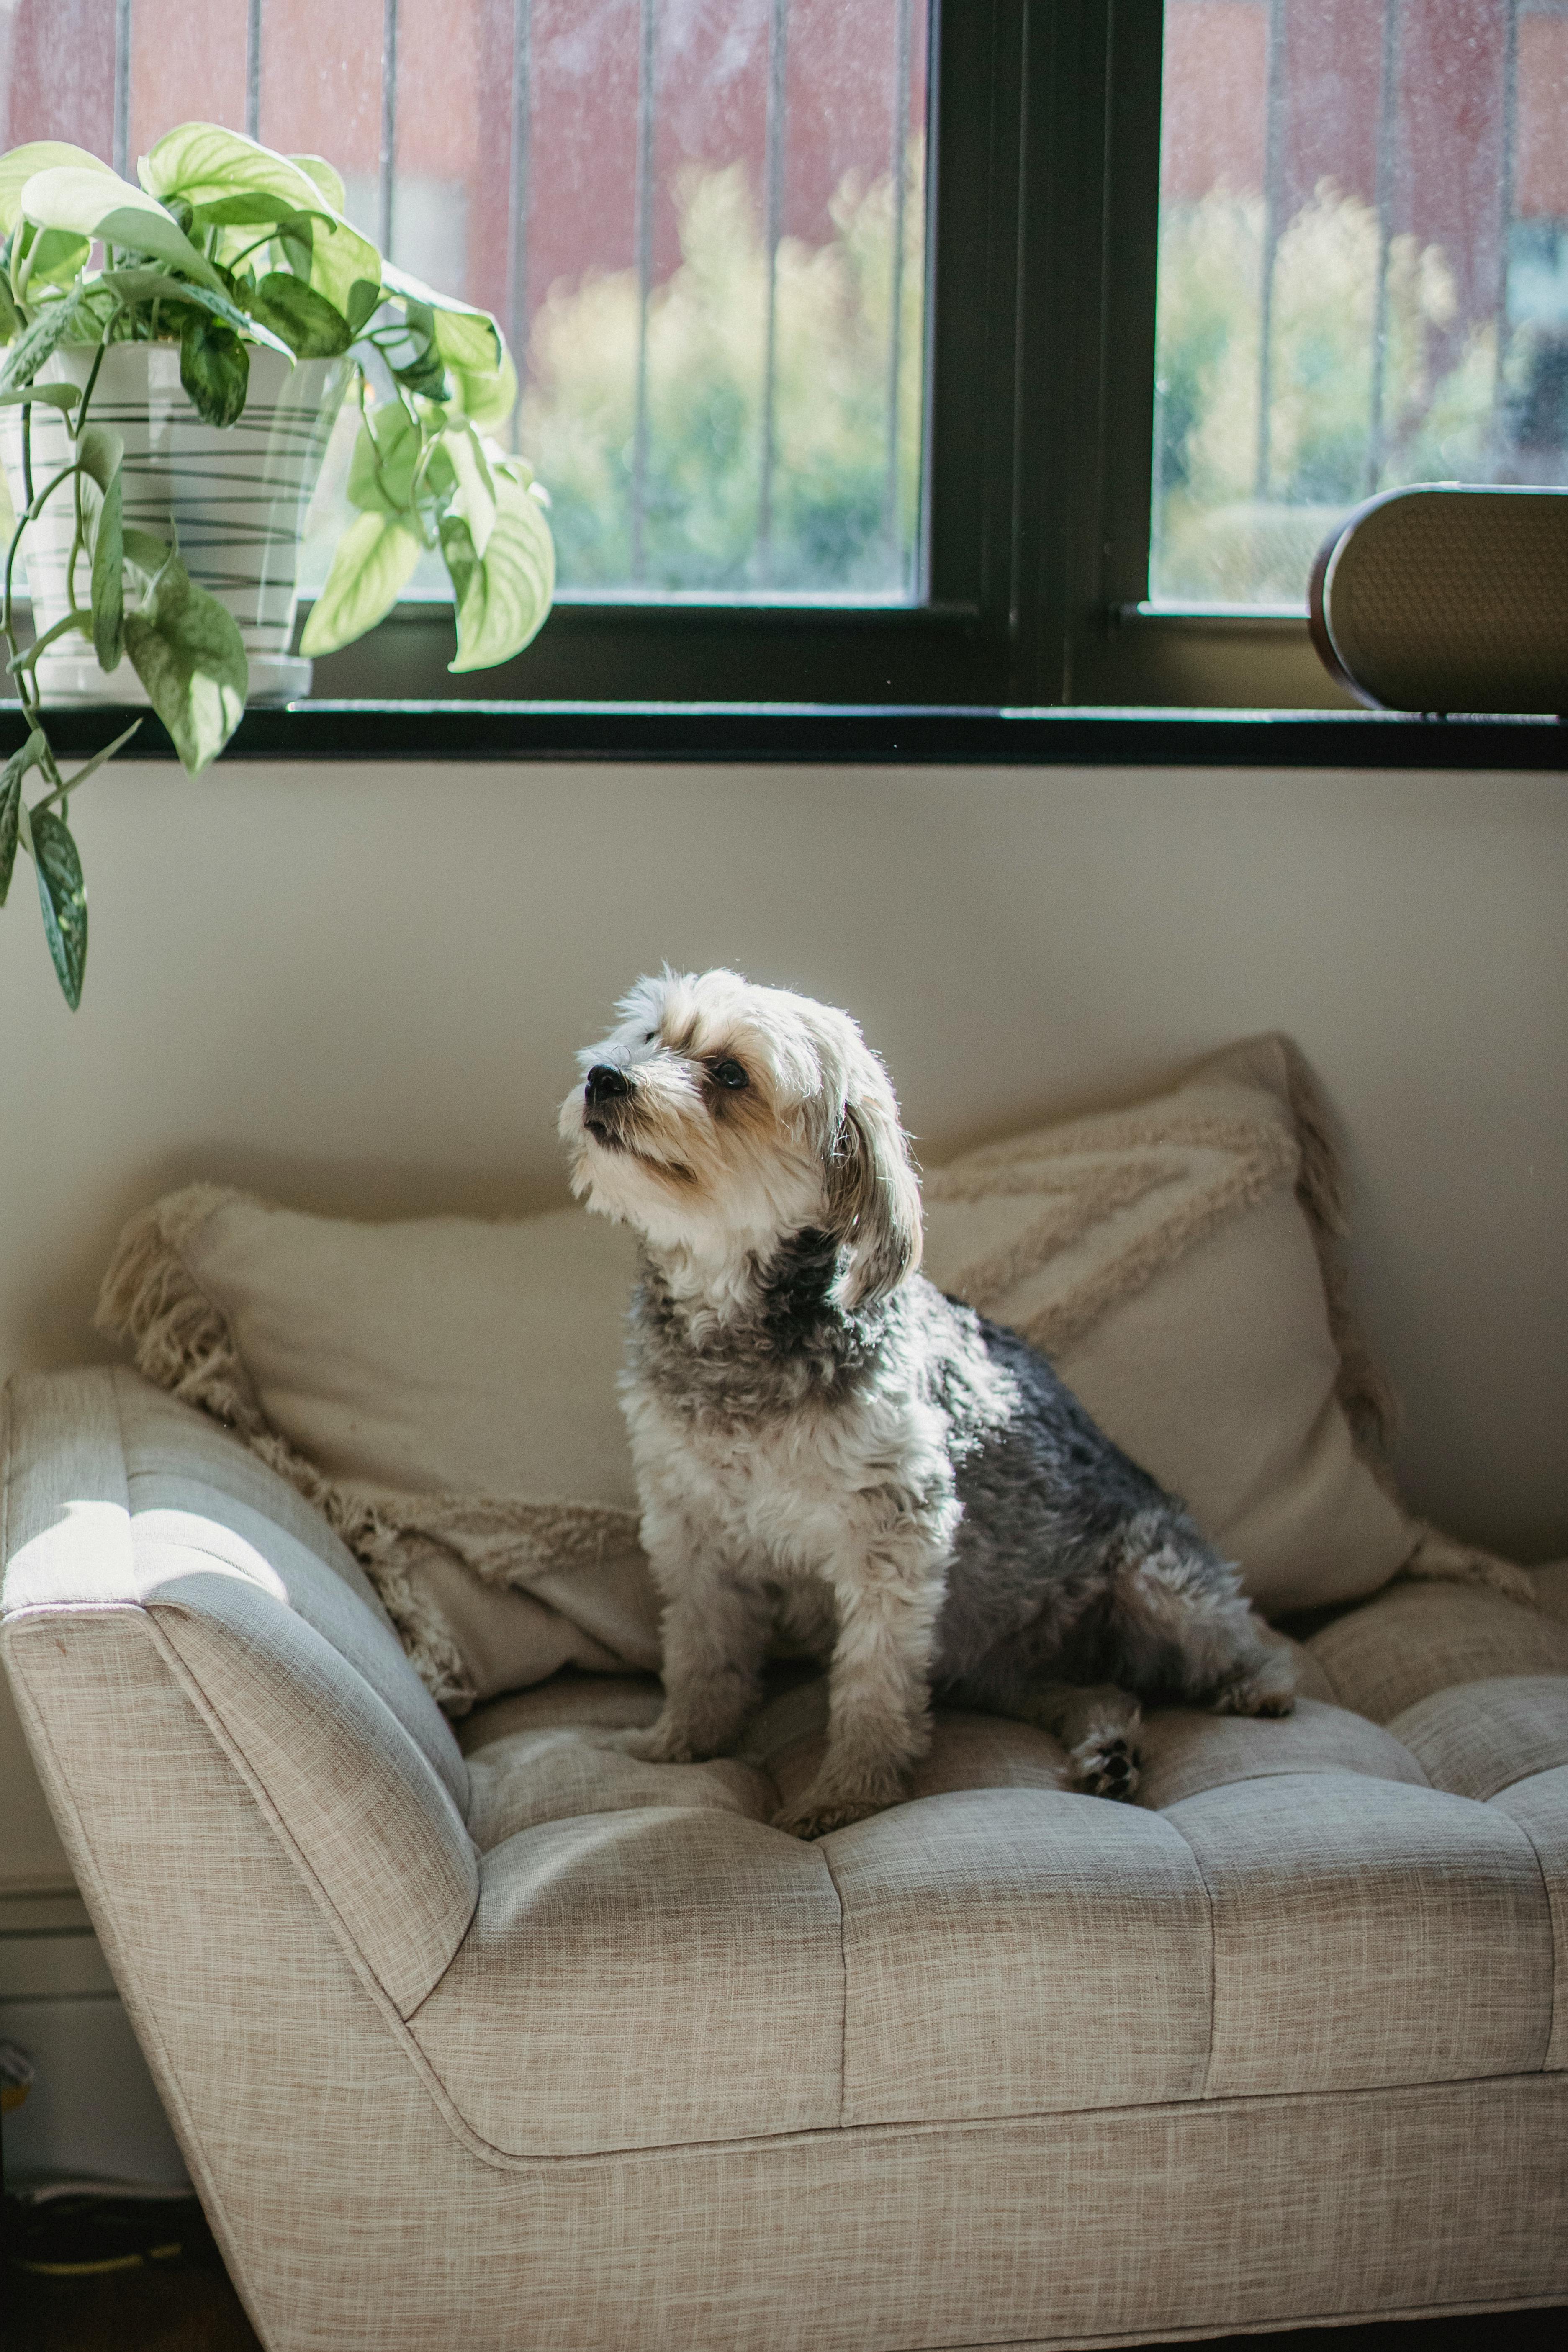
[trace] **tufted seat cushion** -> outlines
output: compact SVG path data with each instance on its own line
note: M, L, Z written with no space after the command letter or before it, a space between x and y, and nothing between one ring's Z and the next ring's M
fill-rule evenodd
M467 2122L510 2155L563 2155L860 2125L932 2124L1196 2099L1372 2089L1531 2073L1568 2058L1558 1981L1568 1987L1568 1622L1550 1613L1560 1571L1544 1571L1540 1612L1468 1586L1404 1583L1310 1631L1298 1647L1303 1698L1283 1723L1159 1709L1148 1718L1138 1802L1118 1807L1066 1791L1061 1748L1041 1730L1001 1718L943 1713L905 1804L805 1846L769 1824L815 1772L826 1728L826 1683L784 1673L736 1756L688 1766L646 1765L616 1751L605 1733L658 1711L653 1679L565 1676L479 1709L463 1727L481 1888L473 1929L411 2028Z

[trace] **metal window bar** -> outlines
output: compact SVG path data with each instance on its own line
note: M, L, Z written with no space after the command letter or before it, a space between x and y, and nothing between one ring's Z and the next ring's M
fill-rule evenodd
M1264 217L1259 302L1259 362L1255 494L1259 502L1268 498L1271 469L1272 345L1275 273L1280 233L1287 76L1286 0L1268 0L1268 52L1266 106Z
M1495 300L1497 364L1500 373L1494 376L1490 446L1494 476L1506 459L1507 405L1501 395L1500 368L1507 342L1510 248L1516 189L1518 88L1518 0L1505 0L1504 53L1502 73L1498 273Z
M1168 383L1157 325L1152 415L1149 541L1147 565L1142 583L1145 595L1152 600L1163 568L1166 496L1165 457ZM1164 246L1164 186L1166 167L1168 120L1163 110L1164 83L1169 58L1170 26L1168 15L1163 32L1162 71L1161 177L1155 229L1157 256L1163 256ZM1155 281L1157 320L1161 306L1160 261L1157 257ZM928 171L928 203L930 184L936 175ZM927 382L931 380L929 358Z
M899 480L900 413L908 128L911 70L910 0L899 0L896 34L894 116L892 147L892 196L889 344L888 373L888 408L886 468L883 495L883 531L890 564L897 564L899 553Z
M396 118L398 0L384 0L383 86L377 221L379 247L384 256L391 259L394 220Z
M633 583L641 584L645 565L645 525L649 431L647 394L647 333L652 267L653 163L657 61L656 0L639 0L639 68L635 198L635 239L638 292L638 310L631 497L629 571Z
M531 193L531 78L532 35L532 0L513 0L512 69L509 171L508 335L521 379L525 365L528 322L528 241ZM519 415L514 409L510 428L515 447Z
M246 133L252 140L259 140L261 75L262 0L247 0L246 102Z
M129 173L131 68L132 32L132 0L116 0L113 97L113 166L123 179Z
M921 28L925 112L922 122L921 222L922 279L921 310L921 331L916 362L919 368L920 448L915 527L907 557L905 593L914 597L924 593L930 585L935 434L934 403L929 395L935 376L936 305L931 298L931 274L937 246L937 162L934 58L940 22L940 0L920 0L923 17Z
M1385 454L1384 415L1389 307L1388 282L1395 191L1398 125L1397 89L1399 61L1400 0L1384 0L1383 44L1378 116L1375 199L1378 220L1377 277L1374 294L1369 424L1363 495L1371 496L1379 485Z
M773 513L773 479L776 465L777 265L783 215L787 54L787 0L771 0L764 147L764 234L767 254L767 281L758 513L755 562L756 577L764 583L771 574Z

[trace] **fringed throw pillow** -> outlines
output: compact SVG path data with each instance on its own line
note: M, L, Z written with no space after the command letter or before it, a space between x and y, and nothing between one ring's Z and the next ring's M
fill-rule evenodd
M321 1507L368 1570L416 1666L449 1714L570 1664L604 1672L658 1666L658 1603L637 1541L636 1492L615 1390L637 1248L629 1234L575 1209L502 1224L447 1217L372 1224L289 1212L232 1191L196 1185L160 1200L126 1227L102 1288L100 1324L129 1340L142 1373L222 1420ZM1206 1062L1172 1090L1132 1108L1062 1122L975 1150L924 1179L931 1276L1040 1345L1115 1439L1186 1501L1269 1614L1361 1598L1402 1570L1484 1579L1529 1599L1524 1573L1436 1536L1403 1512L1383 1466L1391 1414L1387 1393L1350 1325L1332 1246L1342 1223L1338 1171L1317 1094L1295 1048L1267 1037Z
M632 1236L575 1209L505 1223L451 1218L369 1223L291 1212L231 1190L195 1185L164 1197L126 1226L103 1286L98 1322L132 1343L137 1366L150 1379L224 1422L321 1509L365 1567L420 1674L450 1715L570 1664L605 1672L658 1667L658 1603L637 1539L637 1506L616 1389L622 1323L637 1265Z

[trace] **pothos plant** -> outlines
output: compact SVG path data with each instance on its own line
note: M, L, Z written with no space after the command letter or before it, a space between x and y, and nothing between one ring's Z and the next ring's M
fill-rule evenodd
M297 360L349 356L360 418L347 486L355 518L343 533L301 639L305 655L323 655L365 633L387 614L426 550L439 550L454 591L458 672L504 662L528 643L547 615L553 590L553 544L530 467L494 439L516 404L516 372L493 317L434 291L394 267L346 220L343 182L320 157L287 157L215 124L189 123L168 132L140 163L134 187L89 152L59 142L31 142L0 158L0 405L20 407L20 487L5 567L0 630L27 733L0 773L0 905L5 902L19 846L34 860L49 950L67 1002L79 1003L87 949L87 906L79 857L68 824L69 796L131 739L133 725L67 777L49 744L37 669L49 645L73 632L89 641L105 673L128 657L193 776L222 750L243 711L249 675L239 627L223 604L189 576L174 540L128 524L122 509L122 436L89 417L104 352L119 342L177 344L181 385L204 421L222 429L244 414L253 347ZM52 500L69 501L73 520L64 615L23 648L15 604L15 567L28 533ZM66 462L44 473L34 462L33 416L45 404L63 420ZM81 383L39 380L56 352L84 345L94 352ZM37 771L45 790L28 803L28 778Z

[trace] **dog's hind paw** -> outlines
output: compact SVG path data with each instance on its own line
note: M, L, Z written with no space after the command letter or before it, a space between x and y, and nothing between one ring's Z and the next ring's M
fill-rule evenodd
M1123 1801L1132 1798L1140 1783L1141 1756L1126 1738L1090 1734L1069 1752L1069 1782L1078 1792Z
M1283 1717L1293 1713L1296 1696L1294 1664L1288 1651L1271 1651L1260 1664L1242 1673L1217 1691L1208 1703L1214 1712L1251 1717Z

